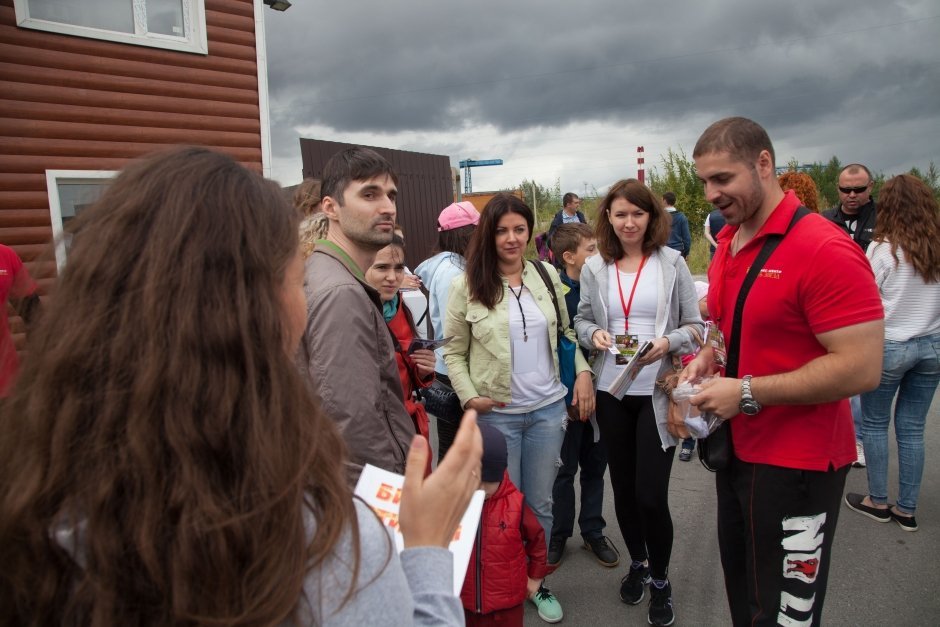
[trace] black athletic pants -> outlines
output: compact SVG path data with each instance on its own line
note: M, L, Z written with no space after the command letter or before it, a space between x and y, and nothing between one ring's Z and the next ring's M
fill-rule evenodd
M716 473L719 548L730 610L734 626L819 624L825 596L832 544L848 467L823 472L747 463L734 458L730 468Z
M617 520L631 557L635 561L649 560L652 578L666 579L673 543L673 526L668 501L668 488L675 447L663 450L655 419L651 396L625 396L619 401L608 393L602 391L597 393L596 414L601 436L608 454L608 464Z

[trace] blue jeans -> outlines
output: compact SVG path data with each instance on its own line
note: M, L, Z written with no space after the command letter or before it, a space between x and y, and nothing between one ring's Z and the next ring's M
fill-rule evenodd
M861 395L856 395L849 398L855 433L856 441L862 441L862 422L863 420L861 404Z
M885 340L882 377L878 388L862 395L863 426L862 431L866 459L870 499L875 504L887 504L888 427L891 417L892 401L897 391L897 400L894 410L895 433L898 447L899 485L897 509L904 514L915 514L924 465L924 433L926 417L940 378L940 333L934 335L917 337L904 342Z
M531 412L515 414L492 412L479 416L479 423L488 424L498 429L506 438L508 457L508 472L511 480L524 495L526 503L534 512L545 532L546 549L552 528L552 494L554 482L561 462L560 453L565 434L566 408L562 399L554 403Z

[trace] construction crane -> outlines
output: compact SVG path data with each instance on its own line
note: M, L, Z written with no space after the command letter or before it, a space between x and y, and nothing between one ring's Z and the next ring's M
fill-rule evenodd
M468 159L459 162L459 167L464 169L464 193L472 193L471 167L494 166L503 164L503 160L499 159L479 160Z

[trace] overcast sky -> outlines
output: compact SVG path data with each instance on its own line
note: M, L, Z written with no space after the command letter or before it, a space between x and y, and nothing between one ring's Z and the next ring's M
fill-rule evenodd
M802 3L743 0L658 1L588 0L566 3L537 0L416 1L296 0L287 12L265 11L273 144L273 177L286 185L301 181L300 136L448 155L453 166L463 159L503 159L505 165L473 169L474 192L512 187L526 177L550 186L560 177L562 191L604 190L617 179L636 176L636 146L644 145L647 168L655 167L669 148L691 152L698 135L713 121L733 114L753 118L769 130L781 166L793 157L802 163L827 160L834 155L890 175L940 161L940 7L935 0L835 0Z

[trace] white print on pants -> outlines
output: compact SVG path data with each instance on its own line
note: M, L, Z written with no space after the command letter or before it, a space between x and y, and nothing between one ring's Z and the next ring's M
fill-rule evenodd
M797 532L784 538L781 546L786 552L783 561L783 577L790 579L795 579L808 584L814 584L819 570L824 535L821 530L826 521L826 513L812 516L785 518L782 523L783 532ZM792 626L811 625L815 593L808 598L802 598L782 590L777 621L779 625ZM805 618L798 618L792 614L798 614Z

